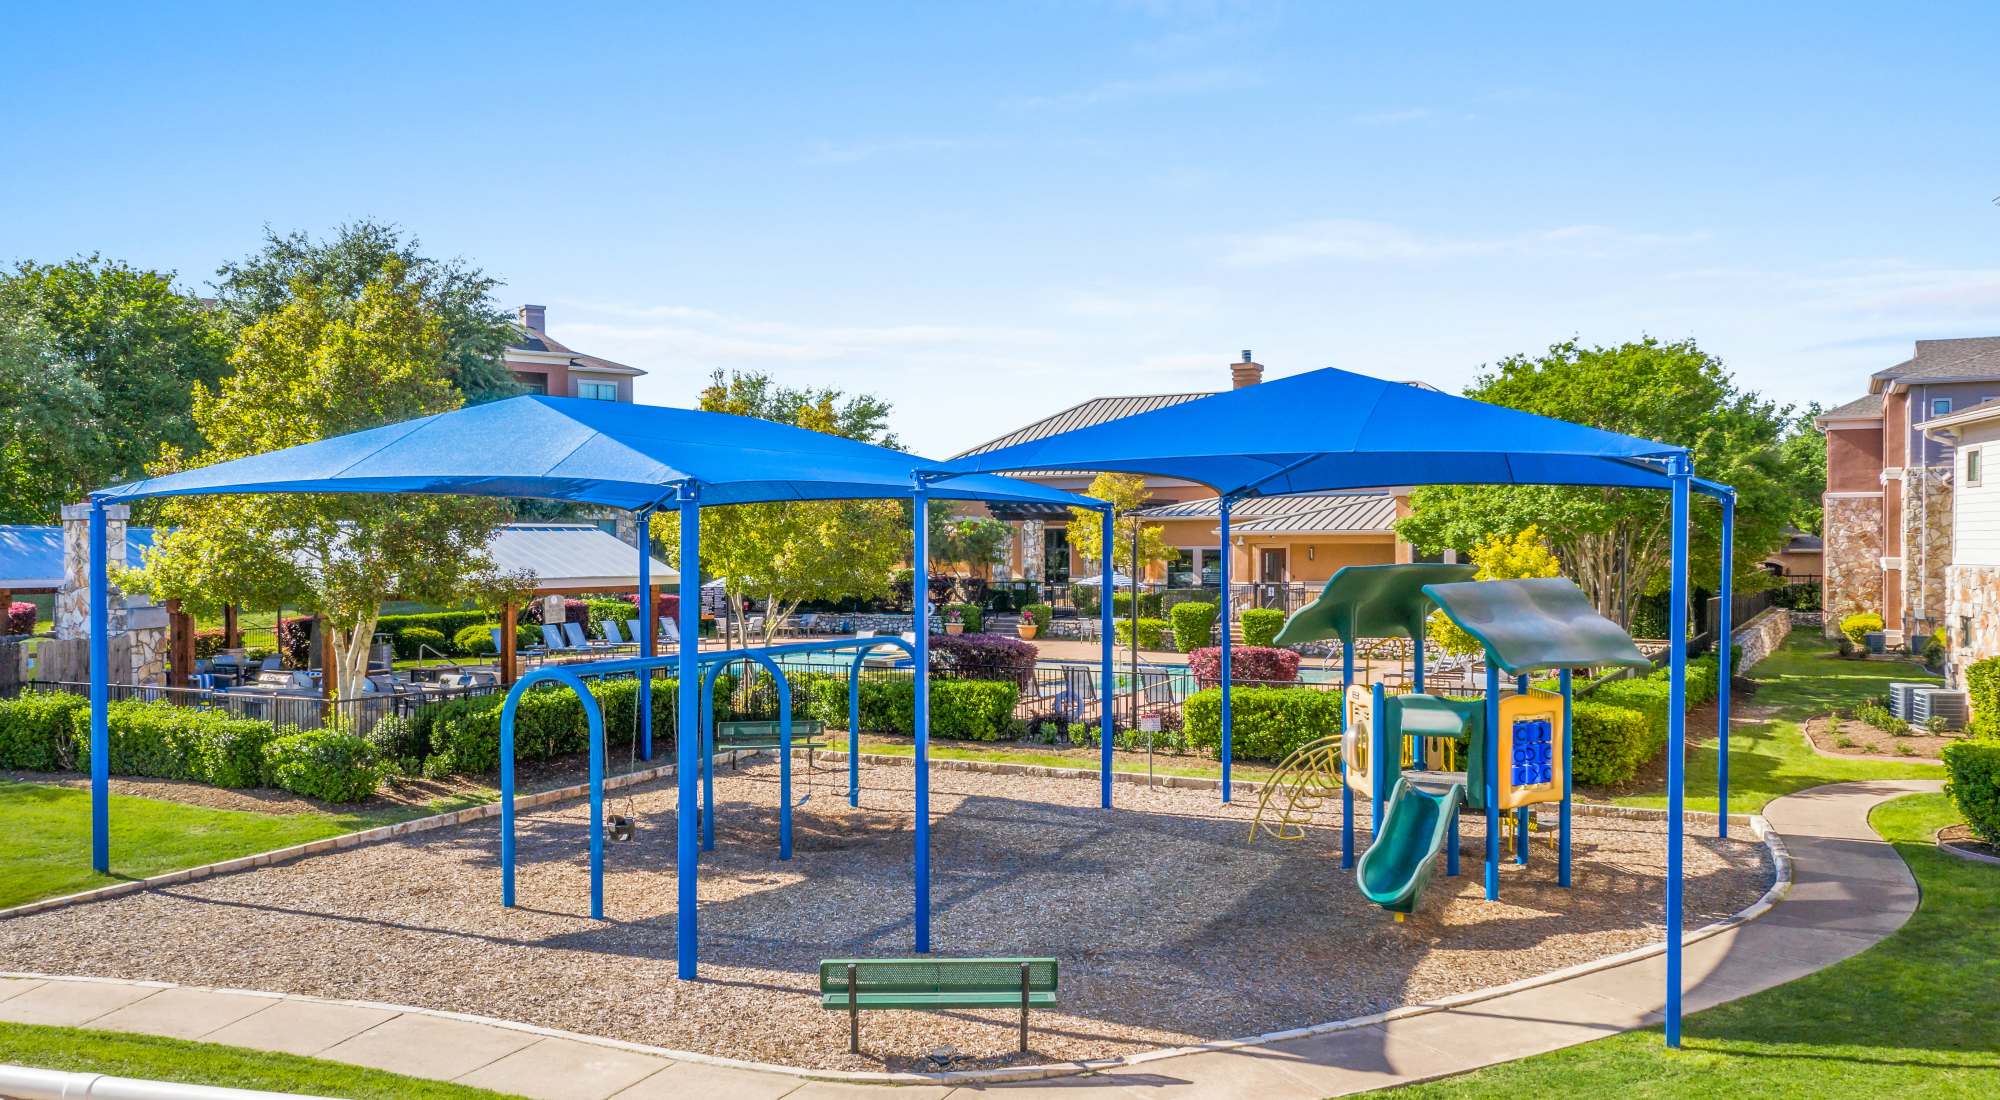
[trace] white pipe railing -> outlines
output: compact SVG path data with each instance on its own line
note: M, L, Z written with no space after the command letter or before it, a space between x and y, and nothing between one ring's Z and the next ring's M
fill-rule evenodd
M124 1078L84 1072L67 1072L0 1064L0 1096L16 1100L258 1100L262 1098L294 1098L304 1094L283 1093Z

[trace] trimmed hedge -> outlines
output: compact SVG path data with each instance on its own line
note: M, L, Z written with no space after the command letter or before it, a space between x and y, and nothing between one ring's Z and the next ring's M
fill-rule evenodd
M981 607L974 603L951 603L944 607L944 621L949 622L951 613L957 613L965 634L978 634L983 632L984 614Z
M936 738L985 741L999 740L1011 732L1020 689L1012 682L993 680L941 680L930 683L930 733ZM914 733L914 684L908 681L862 681L859 718L862 731L910 736ZM803 686L796 681L794 691L808 696L807 714L832 729L846 729L849 694L845 676L814 676Z
M1243 612L1240 618L1245 646L1266 647L1272 646L1286 619L1284 611L1268 608L1253 608Z
M452 640L454 651L463 655L477 657L493 656L496 650L493 638L494 623L482 623L463 627L455 633Z
M1653 724L1645 712L1623 706L1580 700L1572 705L1572 775L1575 783L1593 785L1612 785L1628 781L1666 744L1663 730L1656 736Z
M1034 623L1039 633L1045 632L1049 629L1053 608L1047 603L1030 603L1022 606L1020 610L1022 615Z
M398 659L413 660L423 656L425 648L433 655L443 655L448 653L445 635L438 630L422 626L413 626L404 629L393 638L394 653Z
M1146 591L1139 595L1139 614L1141 618L1159 618L1162 614L1163 593L1156 591ZM1128 619L1132 613L1132 597L1129 591L1113 593L1113 612L1115 618Z
M1842 619L1839 625L1839 631L1851 645L1857 648L1865 648L1867 634L1884 630L1884 621L1881 615L1869 611L1848 616Z
M381 777L370 742L354 734L328 729L296 732L272 739L264 748L264 763L272 784L295 793L333 803L351 803L365 800L375 792Z
M436 631L441 638L451 638L470 625L492 625L494 616L481 610L454 611L385 615L378 619L376 633L387 634L396 645L396 652L399 657L405 656L401 636L407 629L420 628Z
M1169 625L1164 619L1142 617L1136 622L1140 649L1159 651L1164 648L1167 642ZM1134 624L1128 619L1117 619L1114 624L1114 632L1116 643L1121 646L1131 646Z
M425 775L490 774L499 769L500 715L504 697L497 694L454 699L417 712L408 731L393 731L398 757L422 756ZM587 725L582 703L570 688L553 686L524 693L516 710L516 761L546 760L587 750ZM629 753L635 731L638 687L635 679L593 682L590 687L603 712L607 753ZM653 740L657 755L662 746L671 745L677 724L677 679L651 679ZM736 685L735 677L725 674L717 678L713 700L718 718L730 718L729 697Z
M1216 604L1197 601L1189 601L1175 605L1170 612L1175 648L1183 652L1189 652L1210 645L1214 638L1214 629L1219 609Z
M264 782L263 749L279 732L260 720L232 718L218 711L194 709L165 702L123 701L111 703L108 713L111 774L197 781L225 787L253 787ZM75 711L69 733L76 768L87 769L90 762L88 705Z
M0 767L41 771L61 770L75 763L74 729L88 727L88 701L86 697L65 692L27 691L15 699L0 701Z
M1339 691L1273 687L1240 687L1232 689L1232 759L1278 763L1303 744L1341 732L1342 695ZM1221 737L1221 688L1208 688L1191 695L1184 704L1183 711L1187 746L1192 750L1219 757Z
M2000 843L2000 740L1971 740L1952 743L1943 749L1942 758L1948 773L1947 791L1976 835L1989 844Z
M1300 656L1295 650L1273 647L1232 646L1232 685L1275 682L1288 683L1297 681ZM1219 687L1221 672L1221 651L1219 645L1194 650L1188 654L1189 668L1200 688Z
M1972 663L1964 669L1963 679L1968 692L1971 713L1967 731L1974 737L1985 738L2000 736L2000 657L1990 657Z

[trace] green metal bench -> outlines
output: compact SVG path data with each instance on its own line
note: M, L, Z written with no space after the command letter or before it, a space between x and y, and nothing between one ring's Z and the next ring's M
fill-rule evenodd
M859 1053L859 1012L864 1009L1020 1008L1020 1051L1028 1050L1028 1015L1030 1007L1052 1007L1057 1003L1058 965L1054 958L1000 957L988 958L835 959L820 963L820 986L823 1008L847 1011L850 1017L850 1051Z
M728 721L717 723L714 735L714 750L719 753L736 750L782 749L780 721ZM825 747L823 723L816 720L794 718L792 725L792 747L808 750L808 767L813 766L813 754L817 749ZM736 765L732 757L732 768Z

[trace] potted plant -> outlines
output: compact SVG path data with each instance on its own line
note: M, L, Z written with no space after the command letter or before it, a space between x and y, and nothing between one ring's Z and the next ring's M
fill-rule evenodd
M1051 607L1045 603L1034 602L1022 606L1020 622L1017 629L1020 639L1030 640L1036 637L1041 630L1047 628L1051 614Z
M1023 640L1032 640L1037 636L1038 627L1035 621L1030 617L1023 615L1017 623L1017 634Z
M964 627L962 612L954 608L947 610L944 614L945 633L952 635L958 635L963 633Z

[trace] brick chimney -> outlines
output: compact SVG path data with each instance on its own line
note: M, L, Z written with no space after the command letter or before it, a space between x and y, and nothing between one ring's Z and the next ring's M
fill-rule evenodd
M539 333L545 332L545 307L541 305L521 305L517 311L521 325L531 331Z
M1246 349L1242 352L1241 362L1231 364L1232 389L1239 389L1261 382L1264 367L1252 359L1252 350Z

